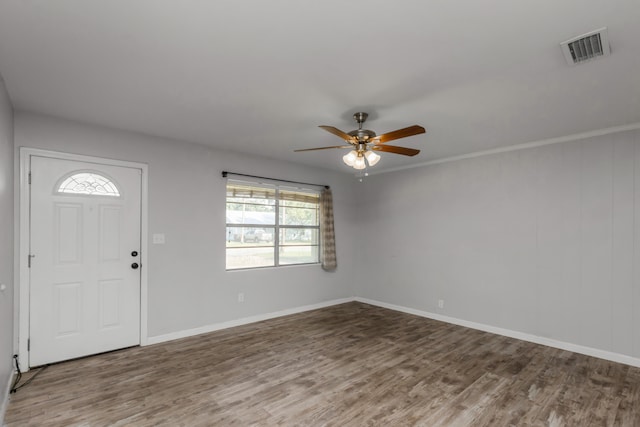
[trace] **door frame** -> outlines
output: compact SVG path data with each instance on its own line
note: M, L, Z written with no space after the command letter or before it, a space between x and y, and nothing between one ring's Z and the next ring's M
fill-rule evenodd
M17 217L19 233L16 248L16 258L19 264L17 281L18 289L15 293L14 306L17 312L14 318L17 324L15 330L17 335L18 357L24 372L29 371L29 354L28 345L30 326L30 270L28 266L30 243L30 193L29 180L30 160L31 156L47 157L58 160L67 160L94 163L104 165L134 168L141 170L141 193L140 254L141 258L140 293L140 346L148 345L148 209L148 165L142 163L46 150L26 147L20 147L19 152L20 169L19 174L19 213Z

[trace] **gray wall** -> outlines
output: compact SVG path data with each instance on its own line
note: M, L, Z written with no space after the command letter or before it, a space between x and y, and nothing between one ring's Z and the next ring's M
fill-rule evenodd
M149 292L149 336L156 336L249 316L356 295L388 303L640 358L640 249L640 202L640 131L626 132L372 176L358 184L351 175L339 176L333 172L216 150L207 147L82 124L26 113L16 114L15 145L57 150L147 163L149 167L149 234L163 232L167 237L167 245L150 245ZM224 271L224 181L219 177L222 170L329 184L334 190L339 268L336 273L325 273L318 266L229 272ZM246 303L236 303L237 292L245 292ZM446 301L443 310L436 307L439 299Z
M363 297L474 322L636 357L640 354L640 132L636 130L565 143L474 158L374 176L364 183L361 209L360 272L356 294ZM436 305L439 298L446 302L442 310Z
M5 388L10 379L12 371L12 356L14 352L13 327L14 240L14 226L13 157L13 112L11 103L3 80L0 75L0 283L6 285L6 290L0 293L0 421L2 417L2 411Z
M326 171L283 162L220 151L208 147L93 126L18 111L15 121L15 145L147 163L149 167L149 234L165 233L166 245L154 245L149 242L149 337L157 336L256 315L353 296L354 268L354 241L352 232L356 221L356 206L352 198L353 179ZM335 203L335 220L339 266L337 272L327 273L317 265L225 272L225 183L220 173L224 170L291 180L327 184L332 187ZM237 303L237 292L245 292L245 303Z

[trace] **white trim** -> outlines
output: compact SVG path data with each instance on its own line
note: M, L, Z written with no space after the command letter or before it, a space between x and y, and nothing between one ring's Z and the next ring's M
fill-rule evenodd
M360 302L393 310L448 323L508 337L577 353L628 365L636 367L640 367L640 359L621 354L565 342L543 337L493 326L455 318L425 311L420 310L359 297L355 297L354 300Z
M315 304L277 311L218 323L181 331L156 336L148 338L148 344L150 345L198 335L225 329L249 324L266 320L313 310L355 301L354 297L345 298L327 301Z
M148 344L148 269L149 264L148 249L148 183L148 165L142 164L141 191L140 195L141 199L141 254L140 268L141 274L140 305L140 345L144 346Z
M19 147L19 158L20 165L19 176L19 199L20 211L16 219L19 223L19 239L15 256L19 263L18 282L18 300L16 304L18 311L18 353L20 365L24 367L23 372L27 372L30 367L27 346L29 334L29 277L28 260L29 238L29 196L28 175L31 156L49 157L55 159L68 160L139 169L142 171L141 184L141 240L140 244L141 262L141 289L140 312L140 345L147 345L148 341L148 275L146 266L148 265L148 164L134 162L45 150L26 147Z
M10 396L10 390L14 380L16 373L13 369L12 365L11 373L8 378L8 381L3 393L2 398L0 402L0 425L4 426L4 419L8 405Z
M534 148L547 145L573 141L615 133L633 130L640 129L640 123L626 125L613 127L559 137L536 141L492 149L474 152L466 154L438 159L392 168L369 171L369 175L376 175L391 172L451 162L467 159L525 149Z
M147 345L151 345L189 337L285 316L355 301L443 322L521 340L603 359L636 367L640 367L640 359L621 354L565 342L507 329L442 315L361 297L348 297L299 307L222 322L191 329L156 336L148 337Z

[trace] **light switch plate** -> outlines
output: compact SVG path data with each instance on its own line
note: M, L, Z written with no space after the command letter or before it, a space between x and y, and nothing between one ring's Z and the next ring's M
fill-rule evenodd
M153 244L165 244L165 234L161 234L153 234L152 238L153 240Z

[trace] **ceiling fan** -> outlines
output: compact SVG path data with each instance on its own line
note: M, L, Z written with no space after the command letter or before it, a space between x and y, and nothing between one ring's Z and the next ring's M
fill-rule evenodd
M342 158L347 165L357 169L364 169L366 165L373 166L380 160L380 156L373 151L387 152L409 156L416 156L421 150L390 145L386 145L387 142L423 133L426 133L423 127L416 125L379 135L370 130L362 128L363 123L367 120L368 114L364 112L356 112L353 117L358 124L358 129L346 133L332 126L318 126L321 128L343 139L349 145L343 145L293 150L297 152L320 150L338 148L338 149L349 148L352 150Z

